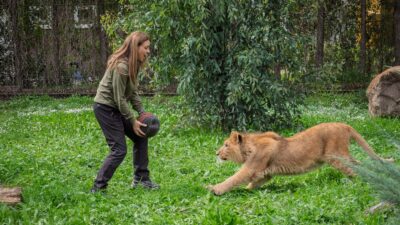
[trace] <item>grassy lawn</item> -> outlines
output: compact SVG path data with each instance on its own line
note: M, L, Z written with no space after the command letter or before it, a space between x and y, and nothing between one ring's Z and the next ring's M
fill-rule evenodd
M275 178L257 190L249 191L241 187L219 197L210 194L203 186L221 182L236 171L240 167L232 163L215 164L215 151L229 134L210 128L197 128L190 125L177 97L170 98L156 97L143 99L146 109L158 115L162 123L160 133L150 140L150 168L152 179L161 185L161 190L149 191L142 189L129 189L132 178L132 145L129 141L129 153L115 174L105 195L88 193L97 172L108 151L107 145L91 109L92 97L73 97L65 99L54 99L47 97L27 97L0 102L0 185L23 187L23 203L13 207L0 204L0 224L383 224L392 212L386 211L367 216L363 211L379 202L371 188L359 178L350 179L330 167L326 166L304 175ZM374 119L369 117L366 100L361 93L340 95L322 95L307 98L307 107L303 108L302 124L293 130L277 131L286 136L322 122L346 122L359 131L380 156L395 157L399 165L399 152L395 143L400 137L400 119ZM351 151L355 158L363 160L369 157L357 145L351 144Z

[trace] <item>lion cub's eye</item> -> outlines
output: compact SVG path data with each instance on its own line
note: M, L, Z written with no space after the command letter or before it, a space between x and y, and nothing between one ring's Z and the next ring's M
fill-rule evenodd
M228 147L228 144L225 144L225 147Z

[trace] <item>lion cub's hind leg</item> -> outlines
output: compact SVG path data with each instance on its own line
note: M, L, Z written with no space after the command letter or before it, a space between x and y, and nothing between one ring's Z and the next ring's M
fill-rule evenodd
M342 136L338 137L334 140L332 140L327 142L324 150L324 154L323 161L327 163L340 171L346 175L351 177L356 175L355 174L352 169L347 165L350 164L356 163L356 160L353 158L351 156L348 148L350 139L346 135L346 133L343 133Z
M256 180L254 180L248 184L246 188L250 190L255 189L261 186L266 182L268 181L273 177L269 175L265 175L267 176L263 176L263 177Z
M347 155L349 156L337 156L337 157L324 160L325 162L329 164L343 173L348 176L353 177L355 176L355 174L351 168L347 165L345 164L350 163L356 163L356 159L355 161L351 156Z

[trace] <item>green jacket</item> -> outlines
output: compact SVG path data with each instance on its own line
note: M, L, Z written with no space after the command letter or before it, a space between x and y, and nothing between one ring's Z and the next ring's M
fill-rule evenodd
M128 73L128 67L126 63L120 61L115 68L111 70L107 69L102 79L99 84L96 95L94 99L95 102L107 105L112 107L118 109L124 118L131 121L133 123L135 120L133 112L130 108L128 102L130 102L133 108L139 113L144 112L138 93L138 89L137 82L133 83Z

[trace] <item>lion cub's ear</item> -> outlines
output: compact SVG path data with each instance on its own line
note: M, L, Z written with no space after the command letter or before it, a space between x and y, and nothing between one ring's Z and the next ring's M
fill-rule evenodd
M230 137L234 143L241 144L243 140L243 137L241 133L240 135L240 133L236 131L232 131L230 135Z

